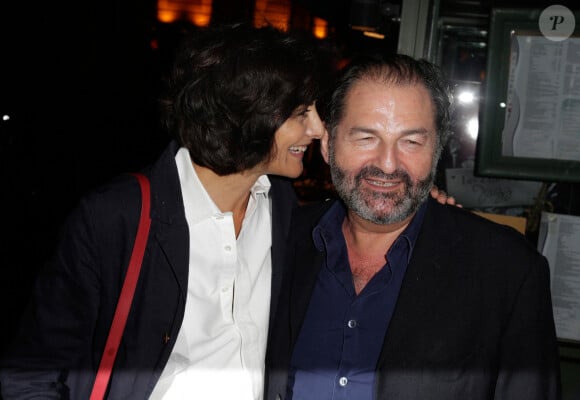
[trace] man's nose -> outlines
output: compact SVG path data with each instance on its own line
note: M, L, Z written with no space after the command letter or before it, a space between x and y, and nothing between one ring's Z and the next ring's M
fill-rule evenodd
M399 165L398 155L396 145L385 143L377 147L377 165L386 173L392 173L398 169Z

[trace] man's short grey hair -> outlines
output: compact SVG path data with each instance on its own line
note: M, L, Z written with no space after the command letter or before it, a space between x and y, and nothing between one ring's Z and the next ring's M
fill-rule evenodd
M362 80L369 80L383 83L390 85L403 86L417 84L422 84L429 91L435 110L435 123L437 131L437 144L436 159L438 160L442 150L452 133L451 128L451 112L452 98L450 86L442 74L438 66L424 59L417 59L401 54L382 56L375 55L362 57L352 61L342 72L331 94L327 108L328 112L325 119L326 125L332 140L335 134L336 127L344 116L346 97L354 84Z

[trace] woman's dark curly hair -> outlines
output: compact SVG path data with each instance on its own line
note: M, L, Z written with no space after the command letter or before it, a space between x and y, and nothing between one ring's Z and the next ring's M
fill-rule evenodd
M296 37L271 27L255 28L245 23L204 29L183 38L166 81L166 90L161 100L163 125L189 152L193 161L197 164L208 168L220 175L232 174L251 168L272 157L275 132L299 107L311 105L318 96L317 62L312 41Z

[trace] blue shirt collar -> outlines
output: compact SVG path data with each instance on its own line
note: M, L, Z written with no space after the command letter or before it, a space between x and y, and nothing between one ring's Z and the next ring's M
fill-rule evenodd
M337 200L325 213L313 230L313 240L316 247L320 252L326 250L328 242L335 242L337 235L341 237L340 241L343 241L342 234L342 224L346 215L346 207L342 201ZM428 201L426 199L419 207L409 224L396 240L395 243L400 240L406 240L409 247L407 262L411 259L414 247L423 221L427 206Z

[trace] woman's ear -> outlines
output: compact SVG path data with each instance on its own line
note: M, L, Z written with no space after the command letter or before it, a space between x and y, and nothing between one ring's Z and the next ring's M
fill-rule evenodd
M320 148L321 154L323 158L328 165L329 162L329 147L328 149L329 143L329 134L327 130L325 128L323 135L320 140Z

